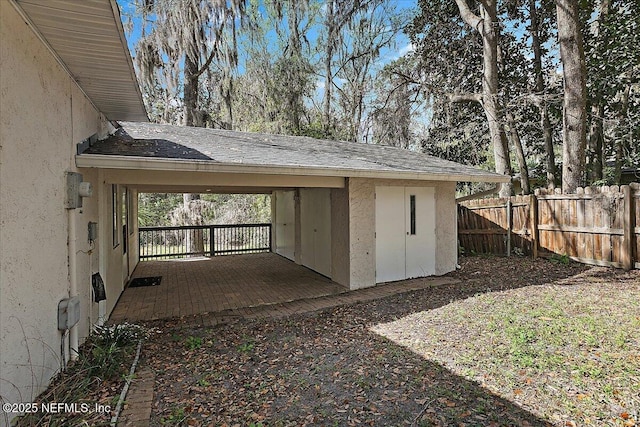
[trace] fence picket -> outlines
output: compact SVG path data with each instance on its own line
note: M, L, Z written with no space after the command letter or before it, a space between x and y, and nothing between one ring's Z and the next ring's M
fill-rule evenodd
M591 264L630 268L640 268L638 257L640 244L640 183L628 186L594 187L579 188L576 194L564 195L558 191L536 190L535 194L525 197L517 196L507 199L496 198L492 199L468 200L458 204L458 228L460 245L466 250L483 253L506 254L515 250L519 253L533 255L553 253Z

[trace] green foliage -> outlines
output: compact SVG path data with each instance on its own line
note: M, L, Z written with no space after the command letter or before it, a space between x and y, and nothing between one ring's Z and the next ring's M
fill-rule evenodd
M524 325L512 325L506 328L505 333L509 341L509 354L513 363L521 367L533 367L538 356L538 352L536 349L535 345L537 341L537 334L534 328Z
M190 350L196 350L200 348L201 348L203 341L201 337L198 337L190 336L186 338L185 343L186 347Z
M640 152L637 141L640 137L640 90L638 86L640 71L640 51L637 47L640 43L640 2L629 0L612 0L605 10L595 10L592 16L583 16L590 23L583 29L587 71L587 87L591 106L595 108L600 107L600 111L592 111L588 118L592 128L600 122L601 130L602 159L615 159L615 170L605 168L604 176L595 176L595 184L603 182L607 184L620 183L620 168L625 166L637 167L640 161ZM596 147L589 147L589 156L597 156Z
M567 265L570 263L570 259L568 255L564 254L560 255L555 253L550 256L549 260L554 263L559 264Z
M307 125L301 126L300 131L297 135L301 136L305 136L318 139L326 139L328 136L323 128L321 123L317 121L313 121Z
M146 338L146 331L141 327L134 324L119 324L112 326L101 326L95 327L94 332L87 340L82 351L79 356L79 363L83 364L89 376L96 376L104 380L113 378L121 373L121 364L127 357L132 347L136 345L139 340Z
M255 345L255 341L254 340L246 337L244 342L238 346L238 351L242 353L246 353L250 352L254 349Z
M158 193L139 193L138 200L138 215L139 225L143 227L148 226L163 226L170 225L169 213L178 207L182 202L182 194Z
M169 415L162 417L160 421L162 425L176 426L182 424L186 420L187 416L185 410L185 408L181 407L174 407Z
M199 378L197 382L197 385L201 387L209 387L211 384L207 379L203 377L204 378Z
M200 195L200 200L195 202L198 206L190 206L189 210L185 212L182 194L140 193L138 202L140 226L153 226L184 225L185 219L179 220L179 217L192 216L191 211L197 208L198 224L225 224L270 222L271 216L271 205L270 196L265 194L206 194Z
M77 360L69 364L66 370L55 377L46 391L36 398L35 403L85 403L93 406L102 396L91 396L92 392L105 382L123 380L128 374L139 341L147 338L147 331L140 326L132 324L118 324L120 325L96 327L92 333L80 348ZM39 412L28 414L15 420L15 426L42 426L101 425L105 421L99 418L101 413L46 413ZM113 388L119 390L120 385Z

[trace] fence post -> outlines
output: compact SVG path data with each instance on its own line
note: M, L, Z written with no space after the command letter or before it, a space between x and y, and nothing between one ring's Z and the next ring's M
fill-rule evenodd
M507 257L511 256L511 245L512 223L513 223L512 218L512 202L511 197L508 197L506 204L507 224L507 243L506 241L507 249Z
M631 270L634 265L633 247L634 245L635 218L633 194L632 188L628 185L625 185L620 188L623 192L624 201L623 224L623 239L621 259L623 268L626 270Z
M530 225L532 244L532 255L535 260L538 256L538 207L537 198L535 194L531 194L529 202L530 216Z
M272 236L272 228L273 224L271 223L270 222L268 229L268 234L269 248L269 252L273 252L272 247L273 247Z

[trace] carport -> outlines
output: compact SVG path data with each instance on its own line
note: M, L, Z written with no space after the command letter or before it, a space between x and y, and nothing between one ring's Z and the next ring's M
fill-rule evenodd
M442 275L455 269L457 262L457 245L455 187L457 181L506 182L509 177L395 147L287 136L143 123L121 123L121 127L105 140L86 141L78 146L77 167L98 169L102 224L100 237L101 271L106 273L107 292L122 292L129 278L151 266L140 263L136 201L138 192L211 193L267 193L271 195L271 232L269 261L263 266L254 255L248 255L243 270L263 271L266 276L275 274L285 286L289 276L313 269L315 273L290 289L309 287L312 295L316 290L310 283L325 283L353 290L410 278ZM199 285L174 287L174 295L164 297L169 303L178 301L175 316L198 310L218 310L233 305L233 293L244 293L248 304L266 304L288 299L289 288L265 291L273 296L260 296L261 287L239 288L241 271L235 271L238 281L232 286L217 290L218 300L205 302L205 296L215 295ZM196 281L199 263L190 261L175 265L183 272L182 282ZM138 311L169 314L169 309L157 310L149 295L148 302L139 302ZM222 256L201 264L223 268L232 259ZM159 292L150 290L130 292L126 295ZM126 244L118 246L119 235ZM120 306L112 316L120 316ZM213 281L216 275L209 275L207 280ZM277 275L273 269L282 269Z

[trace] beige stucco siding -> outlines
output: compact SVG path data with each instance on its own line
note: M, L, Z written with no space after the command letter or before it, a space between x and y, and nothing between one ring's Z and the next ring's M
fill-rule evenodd
M350 265L349 254L349 205L348 188L331 189L331 279L336 282L347 287L349 286L349 269Z
M83 207L69 212L73 217L75 222L76 266L76 273L77 293L80 297L81 303L81 320L78 325L79 336L82 341L86 337L90 334L91 325L97 322L98 318L98 305L92 302L92 296L91 275L99 269L99 251L97 247L97 241L92 244L88 241L88 222L98 222L98 207L97 192L92 198L83 200ZM97 185L97 173L94 171L82 171L84 181L91 182L93 186Z
M91 252L86 236L87 221L97 221L98 205L96 198L85 199L85 207L70 214L64 207L65 185L65 171L75 171L73 159L76 143L96 132L100 118L71 79L21 19L9 2L0 1L0 308L0 391L3 401L12 402L28 401L44 389L60 365L60 333L57 328L57 301L69 296L70 284L67 241L70 219L78 232L75 239L77 272L78 292L82 299L80 337L86 336L89 329L88 316L95 316L88 308L91 263L97 264L97 252ZM96 173L87 173L85 179L96 185Z
M436 264L435 262L436 275L442 275L455 270L457 265L458 244L457 231L457 208L455 200L456 183L452 182L442 182L435 185L436 221Z
M130 219L129 228L129 245L128 243L129 251L128 250L129 257L129 276L131 276L139 261L139 248L138 241L139 227L137 215L138 209L138 191L130 187L130 201L131 205L129 207L130 210L129 215Z
M350 178L348 183L349 193L349 210L350 278L349 285L350 289L358 289L375 285L375 201L375 187L374 180L366 179Z
M103 313L107 319L113 310L120 294L124 288L123 275L123 261L121 223L120 186L115 185L116 191L115 207L117 218L116 226L117 240L114 245L112 221L113 211L112 183L104 182L100 173L99 197L100 201L100 210L101 218L105 219L100 223L99 232L100 247L102 255L100 258L100 271L104 280L107 299L103 304L104 306Z

